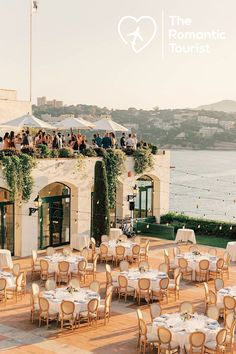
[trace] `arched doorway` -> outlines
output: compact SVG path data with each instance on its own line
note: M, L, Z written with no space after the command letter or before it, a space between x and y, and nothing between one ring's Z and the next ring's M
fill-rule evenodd
M137 189L138 191L136 197L134 198L135 206L134 214L134 218L143 218L154 215L153 214L153 181L149 176L145 175L138 179L136 183L138 188Z
M46 186L39 192L39 196L41 205L39 209L39 240L38 244L40 249L43 249L49 246L56 247L61 245L70 244L70 219L71 197L71 192L69 187L62 183L56 182Z
M0 248L5 249L7 249L12 253L10 254L14 255L14 202L11 200L9 191L3 188L0 188Z

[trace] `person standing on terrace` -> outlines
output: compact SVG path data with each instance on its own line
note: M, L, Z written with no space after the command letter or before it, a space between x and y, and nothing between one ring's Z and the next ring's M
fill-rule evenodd
M135 145L134 141L132 137L132 134L129 134L129 136L126 142L126 145L127 149L134 149Z
M125 133L122 133L122 137L120 139L120 147L123 149L125 149L126 145L126 137Z
M6 132L3 139L3 149L8 149L10 146L10 139L9 134L10 133Z
M94 136L95 141L99 148L100 147L102 146L102 139L99 134L100 133L94 135L96 135L96 139Z
M108 133L106 133L102 140L102 147L106 149L111 148L111 138L110 138Z

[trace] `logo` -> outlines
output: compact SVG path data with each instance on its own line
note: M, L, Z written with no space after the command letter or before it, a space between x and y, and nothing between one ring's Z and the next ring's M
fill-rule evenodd
M120 37L125 44L130 46L135 53L139 53L143 50L152 42L155 37L157 33L157 26L156 22L152 17L148 16L142 16L138 18L131 16L125 16L120 19L118 26L118 32Z

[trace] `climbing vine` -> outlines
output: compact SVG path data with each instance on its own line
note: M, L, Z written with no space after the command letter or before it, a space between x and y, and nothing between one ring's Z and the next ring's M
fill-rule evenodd
M133 155L134 161L134 169L136 174L141 174L146 171L153 168L154 162L154 158L152 153L150 149L148 148L142 148L136 150Z
M32 169L36 166L36 162L34 158L26 154L22 154L18 156L3 156L1 160L3 173L8 185L12 199L14 199L17 194L21 195L23 201L28 201L32 192L33 184L33 179L31 173Z
M108 184L109 207L109 208L113 208L115 207L116 195L116 189L119 175L121 175L124 168L124 166L125 154L120 150L118 150L108 149L104 155L104 160L106 169Z

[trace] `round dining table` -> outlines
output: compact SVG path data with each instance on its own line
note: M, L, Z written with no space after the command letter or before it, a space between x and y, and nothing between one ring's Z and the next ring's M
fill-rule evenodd
M57 272L58 270L58 263L62 261L66 261L69 262L70 266L70 271L72 272L76 272L78 268L78 262L85 259L83 256L75 255L70 255L66 256L61 253L55 253L54 255L50 256L46 256L42 258L40 258L46 260L49 264L49 272Z
M119 228L110 228L110 232L109 239L112 240L118 240L119 238L122 234L122 230Z
M171 314L164 314L158 317L153 320L152 329L153 333L157 333L157 327L166 327L171 331L172 335L172 340L179 344L181 353L184 353L184 346L189 343L189 338L190 334L196 331L200 331L205 333L206 337L205 342L212 341L216 339L217 332L219 331L220 327L219 323L216 321L211 319L206 316L195 313L188 316L191 318L187 319L184 314L178 313L173 313Z
M11 269L13 268L13 264L11 254L12 253L8 250L4 249L0 249L0 269L5 268Z
M182 258L186 259L188 263L188 266L193 269L192 280L197 280L196 277L196 271L199 271L199 264L201 260L209 260L210 265L209 269L211 270L215 270L216 268L216 263L219 257L211 255L208 253L204 253L196 254L193 252L186 252L188 253L178 254L175 258L175 265L179 266L178 265L179 259Z
M175 240L175 243L183 242L185 243L190 242L194 244L196 244L196 239L195 235L194 230L190 229L178 229L177 232Z
M229 253L231 261L234 262L236 261L236 242L234 241L229 242L227 244L226 251Z
M16 281L16 277L15 276L14 277L12 273L6 271L0 270L0 278L2 278L6 279L7 287L10 287L14 286Z
M220 289L217 293L217 304L222 306L223 308L223 302L224 296L228 295L229 296L234 297L236 300L236 286L230 286L232 287L227 287Z
M134 245L136 245L137 244L133 242L128 240L126 241L111 240L107 242L103 242L108 246L109 252L109 256L115 256L116 254L116 247L119 246L123 246L125 249L125 257L127 256L131 256L132 254L132 249Z
M49 303L49 305L50 311L55 312L59 312L60 314L61 309L60 304L61 306L62 301L72 301L75 305L75 313L78 314L82 311L86 311L87 309L87 305L90 300L95 298L99 300L100 303L100 295L96 292L94 292L88 289L80 288L69 290L69 287L64 287L62 288L57 288L54 290L46 291L42 292L41 296L47 299Z

